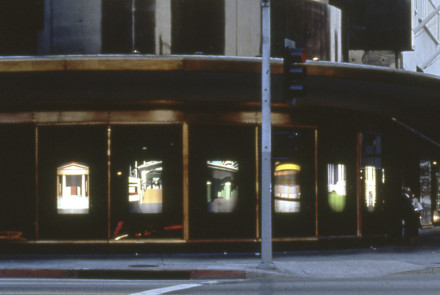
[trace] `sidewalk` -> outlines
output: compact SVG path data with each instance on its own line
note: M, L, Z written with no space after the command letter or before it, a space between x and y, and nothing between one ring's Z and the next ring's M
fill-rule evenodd
M303 251L291 252L277 252L273 254L274 270L263 270L258 268L261 260L259 253L190 254L135 254L81 255L22 255L18 254L0 255L0 277L72 278L120 279L242 279L275 277L280 278L325 278L330 279L384 276L400 273L440 273L440 231L436 229L424 230L417 244L409 246L388 246L377 248L346 250Z

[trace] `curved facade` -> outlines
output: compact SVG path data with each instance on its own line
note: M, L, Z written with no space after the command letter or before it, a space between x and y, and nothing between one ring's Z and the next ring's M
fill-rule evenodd
M40 0L28 12L30 25L16 28L9 33L11 42L0 48L0 107L0 151L1 175L0 239L10 242L39 243L136 244L175 244L237 242L258 243L261 239L261 162L261 112L260 1L219 0L213 1L186 0L90 1L62 1ZM341 10L323 1L273 1L271 80L272 84L272 226L274 242L305 241L334 238L395 237L401 233L399 201L402 186L410 186L424 205L422 221L426 226L435 222L440 201L437 161L440 137L437 130L439 79L433 76L375 67L334 63L344 58ZM308 92L292 106L284 99L282 49L285 38L291 38L299 45L307 47L314 61L306 61ZM295 18L296 12L307 12L307 20ZM16 11L11 1L2 11Z
M259 100L260 60L247 58L195 57L90 57L10 58L1 60L2 106L0 131L3 137L1 159L4 164L1 181L4 193L1 228L7 240L38 242L93 241L97 243L178 243L224 241L258 242L260 238L260 142L261 108ZM421 182L422 168L428 164L431 178L435 174L438 143L397 120L392 96L384 95L375 99L382 102L381 108L376 108L365 90L347 92L356 78L371 88L380 87L385 93L395 88L397 79L410 79L412 74L400 72L314 63L309 63L307 83L314 86L306 97L293 107L284 103L279 88L274 89L272 110L273 142L273 241L317 240L330 237L361 237L375 235L393 235L400 229L397 206L402 184L410 185L421 194L425 188ZM424 89L426 101L434 100L428 94L438 86L432 78L419 75L420 80L411 85L400 84L401 103L410 103L414 87ZM273 85L282 83L282 60L272 60ZM430 185L429 203L435 210L434 186ZM333 86L333 93L323 94L330 82ZM430 214L424 221L432 223ZM350 103L357 99L356 108Z

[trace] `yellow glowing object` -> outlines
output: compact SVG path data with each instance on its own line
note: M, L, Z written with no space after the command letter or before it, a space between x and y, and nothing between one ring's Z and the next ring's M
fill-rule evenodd
M275 172L289 170L299 171L301 170L300 165L295 164L291 163L286 163L288 164L282 164L275 167Z

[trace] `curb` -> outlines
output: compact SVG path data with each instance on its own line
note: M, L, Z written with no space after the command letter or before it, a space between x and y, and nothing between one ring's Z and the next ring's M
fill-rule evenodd
M105 279L148 280L153 279L162 280L200 280L223 279L246 279L246 271L234 270L143 270L99 269L2 269L0 272L0 278L65 278L88 279Z

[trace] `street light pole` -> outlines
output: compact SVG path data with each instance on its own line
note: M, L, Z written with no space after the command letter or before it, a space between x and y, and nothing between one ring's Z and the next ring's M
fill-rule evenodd
M270 0L261 0L262 20L262 106L262 139L261 152L262 156L261 163L261 247L261 262L259 267L265 269L273 269L272 254L272 198L271 189L271 133L271 97L270 44Z

